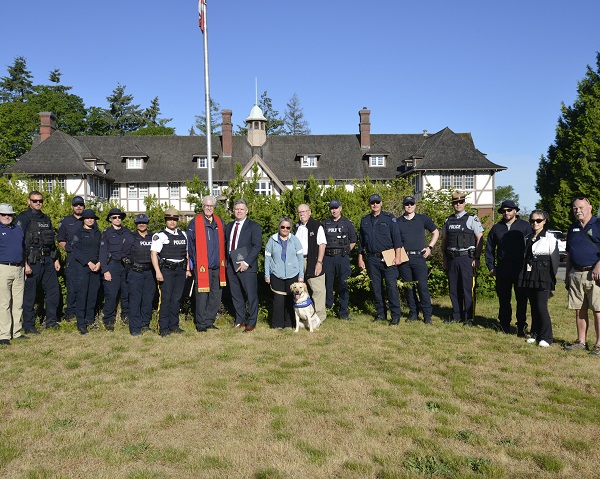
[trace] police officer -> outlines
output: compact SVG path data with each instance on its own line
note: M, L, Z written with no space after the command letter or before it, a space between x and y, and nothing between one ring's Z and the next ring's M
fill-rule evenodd
M113 331L115 322L117 306L120 294L121 302L121 319L127 324L129 313L129 306L125 267L122 261L132 240L131 231L127 228L122 226L122 221L127 215L118 208L112 208L107 215L107 220L112 224L102 232L100 247L100 260L103 277L103 283L105 303L103 309L103 320L105 327L108 331Z
M64 217L59 224L57 239L59 245L66 253L64 272L65 276L67 293L66 298L65 319L68 321L75 317L75 309L77 289L77 285L74 274L71 270L72 257L71 244L74 232L82 226L81 218L85 207L85 200L80 196L75 196L72 200L71 208L74 214Z
M180 213L172 206L165 211L166 228L152 236L151 255L152 264L154 268L159 286L160 295L159 312L159 332L162 337L167 336L173 333L181 333L185 332L179 325L180 300L183 292L186 278L191 277L191 273L189 269L187 250L187 237L185 233L177 228Z
M43 195L37 191L31 191L28 196L29 209L18 215L15 222L23 230L25 237L25 273L26 277L23 301L23 328L25 333L40 334L35 327L34 307L38 285L41 283L46 295L46 328L58 329L57 314L60 293L57 274L60 269L60 263L56 247L54 230L50 218L41 211L43 204Z
M1 202L0 207L0 345L10 345L10 338L27 338L22 333L22 308L24 285L24 235L21 228L13 224L14 212L12 205Z
M150 325L153 299L156 291L156 283L151 258L152 232L148 231L149 217L142 213L135 216L136 230L133 234L133 240L127 253L127 261L129 270L127 276L127 280L129 295L129 304L130 314L129 323L130 335L139 336L145 331L150 331Z
M397 285L398 271L397 267L400 263L400 249L402 245L402 240L397 227L396 219L391 213L382 211L382 200L378 194L372 194L369 198L371 213L361 218L358 264L361 269L366 269L371 280L375 299L377 316L373 321L385 321L387 315L382 290L384 277L386 286L388 301L392 319L390 325L398 325L401 315L400 303ZM390 250L394 250L394 257L389 267L384 258L384 253ZM367 259L366 266L363 258Z
M453 191L452 196L452 205L455 212L446 219L442 231L442 249L444 253L444 269L448 270L449 292L452 305L452 315L444 322L451 323L463 321L466 326L473 326L474 286L475 288L474 274L479 265L483 242L483 228L478 217L465 211L466 194L461 191Z
M525 338L527 326L526 320L527 312L527 293L525 289L518 286L519 278L523 265L526 247L525 237L533 233L531 226L527 221L520 219L517 214L520 208L511 200L504 200L498 210L502 215L502 219L492 227L487 237L485 260L491 276L496 278L496 291L499 302L499 311L498 316L501 327L504 333L509 333L512 316L511 298L513 287L515 292L516 304L517 336Z
M413 287L407 287L405 291L409 312L407 322L418 320L418 306L420 305L423 315L425 324L432 324L432 317L433 311L430 294L428 288L428 269L426 261L437 241L439 236L439 231L433 222L428 216L416 213L416 199L412 196L408 196L403 199L404 214L397 218L398 227L409 261L402 263L399 267L400 278L405 282L417 281L418 300ZM432 236L427 246L425 240L425 233L426 229Z
M334 303L334 288L336 276L338 278L339 318L345 320L350 320L348 309L349 294L347 281L351 274L350 257L350 252L354 247L357 241L357 236L353 223L347 218L342 216L342 206L338 200L332 200L329 205L331 217L322 222L327 241L324 259L324 264L326 287L326 308L332 308Z

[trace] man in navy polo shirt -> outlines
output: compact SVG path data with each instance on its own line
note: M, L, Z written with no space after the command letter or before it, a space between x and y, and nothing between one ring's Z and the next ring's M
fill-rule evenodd
M71 251L71 244L75 231L82 226L82 222L81 218L85 207L85 200L80 196L75 196L72 200L72 208L73 214L63 218L59 224L57 239L59 246L67 252L64 271L65 275L67 293L66 298L65 319L68 321L75 317L75 308L77 288L76 278L72 271L71 262L73 261Z
M401 264L398 268L401 279L405 282L417 281L418 299L412 286L405 289L407 302L409 309L409 315L406 321L409 322L418 320L418 305L423 312L425 324L432 324L432 307L430 294L428 288L428 269L426 261L437 241L439 236L439 231L434 223L428 216L416 213L416 199L412 196L408 196L403 199L404 214L397 218L397 224L409 261ZM425 230L431 232L431 239L426 246Z
M569 309L576 310L577 341L564 348L567 350L587 350L587 331L589 326L588 309L593 309L596 335L596 343L590 354L600 356L600 218L592 216L592 205L587 197L576 197L572 203L572 209L576 220L571 226L567 234L567 249L565 283L569 296Z
M22 324L21 318L22 314L23 295L25 282L24 267L24 234L21 228L13 224L14 212L12 205L3 202L0 206L0 345L10 345L10 338L26 338L21 334Z

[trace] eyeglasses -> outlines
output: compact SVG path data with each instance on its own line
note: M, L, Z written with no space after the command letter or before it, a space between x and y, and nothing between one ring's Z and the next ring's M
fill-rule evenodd
M500 210L503 212L501 213L511 212L515 209L513 208L507 208Z
M42 199L31 199L29 200L33 203L37 203L42 204L44 200Z
M110 217L111 220L120 219L121 219L121 216L119 215L114 215Z
M301 214L305 214L311 211L309 210L304 210L300 211L299 209L298 213Z
M0 213L0 216L12 217L15 215L13 214L8 214Z
M371 200L370 205L379 204L382 202L378 200L374 200L376 201L372 201Z
M403 206L413 206L416 204L412 202L408 202L403 204L405 205Z
M291 230L291 226L280 226L280 229L285 230Z
M531 224L536 223L541 223L545 221L545 219L542 219L538 218L536 219L530 219L529 221Z
M208 204L204 204L203 207L212 208L216 207L215 206L215 205Z
M452 202L453 206L455 204L464 204L465 202L465 200L463 199L459 200L453 200Z

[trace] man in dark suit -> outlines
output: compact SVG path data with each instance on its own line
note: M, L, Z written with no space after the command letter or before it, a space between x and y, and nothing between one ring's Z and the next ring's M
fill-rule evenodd
M235 221L230 222L226 227L226 239L228 248L227 275L233 303L235 310L235 328L243 328L243 332L249 332L254 330L257 324L258 306L258 284L257 280L258 264L257 259L262 247L262 232L259 224L247 218L248 210L247 203L241 198L235 202L234 207ZM248 305L248 318L246 321L246 301Z

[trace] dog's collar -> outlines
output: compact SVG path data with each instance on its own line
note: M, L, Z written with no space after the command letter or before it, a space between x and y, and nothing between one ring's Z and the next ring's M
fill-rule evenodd
M294 303L294 307L297 308L304 308L312 305L313 303L312 299L309 296L309 298L302 302L298 303Z

